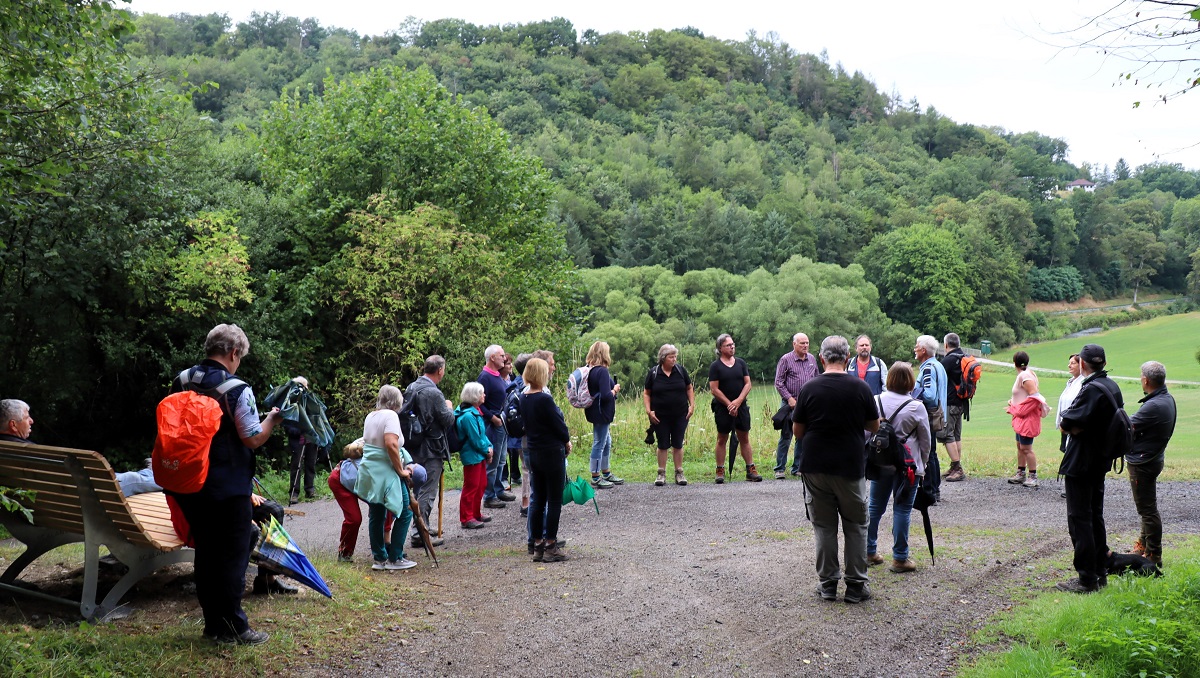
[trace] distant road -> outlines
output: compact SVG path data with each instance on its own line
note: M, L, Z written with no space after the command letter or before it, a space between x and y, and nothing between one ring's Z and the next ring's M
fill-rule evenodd
M1106 311L1127 309L1132 308L1135 304L1122 304L1118 305L1104 306L1045 312L1048 316L1086 313L1100 311ZM1168 304L1178 300L1175 298L1169 299L1162 299L1140 302L1136 306L1144 306Z

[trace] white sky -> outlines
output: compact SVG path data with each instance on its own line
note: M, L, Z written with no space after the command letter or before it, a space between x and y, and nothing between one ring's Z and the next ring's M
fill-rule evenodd
M1131 167L1154 161L1178 163L1200 170L1200 90L1165 104L1153 104L1154 91L1130 85L1114 86L1124 65L1090 50L1060 50L1045 43L1064 44L1071 38L1049 33L1078 27L1087 14L1110 7L1110 3L1082 0L1011 0L1001 3L936 0L914 3L868 0L853 3L796 1L738 3L610 0L595 4L540 0L443 0L437 3L371 0L131 0L132 11L162 13L227 13L235 24L254 11L317 18L323 26L336 26L374 35L396 30L408 15L424 20L456 17L480 25L530 22L562 16L570 20L580 34L589 27L603 32L696 27L706 35L740 41L752 28L761 36L773 30L796 51L816 53L827 49L831 63L841 62L848 72L862 71L884 92L898 91L906 101L915 96L923 106L932 105L958 122L1001 127L1015 132L1034 131L1069 142L1071 162L1113 166L1123 156ZM1144 102L1140 109L1131 108L1136 99Z

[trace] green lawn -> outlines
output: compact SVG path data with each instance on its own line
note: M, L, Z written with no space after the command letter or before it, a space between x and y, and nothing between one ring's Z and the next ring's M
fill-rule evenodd
M1030 356L1031 366L1064 370L1069 355L1078 352L1086 343L1097 343L1105 348L1109 372L1123 376L1139 376L1141 364L1148 360L1156 360L1166 365L1169 380L1200 381L1200 364L1197 360L1197 350L1200 346L1200 311L1181 315L1162 316L1136 325L1120 327L1093 335L1071 339L1063 339L1024 346L1015 346L997 353L991 358L1008 362L1015 351L1024 349Z

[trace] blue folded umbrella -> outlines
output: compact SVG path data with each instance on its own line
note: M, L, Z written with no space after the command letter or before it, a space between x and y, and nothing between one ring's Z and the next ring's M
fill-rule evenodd
M266 562L270 567L328 597L333 598L332 593L320 575L304 553L299 548L291 537L272 515L264 529L262 537L252 555L259 562Z

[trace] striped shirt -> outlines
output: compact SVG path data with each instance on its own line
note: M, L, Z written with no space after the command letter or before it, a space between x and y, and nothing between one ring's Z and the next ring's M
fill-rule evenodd
M789 351L778 360L775 381L775 387L784 400L797 397L802 387L810 380L818 375L817 358L811 353L807 353L802 361L794 351Z

